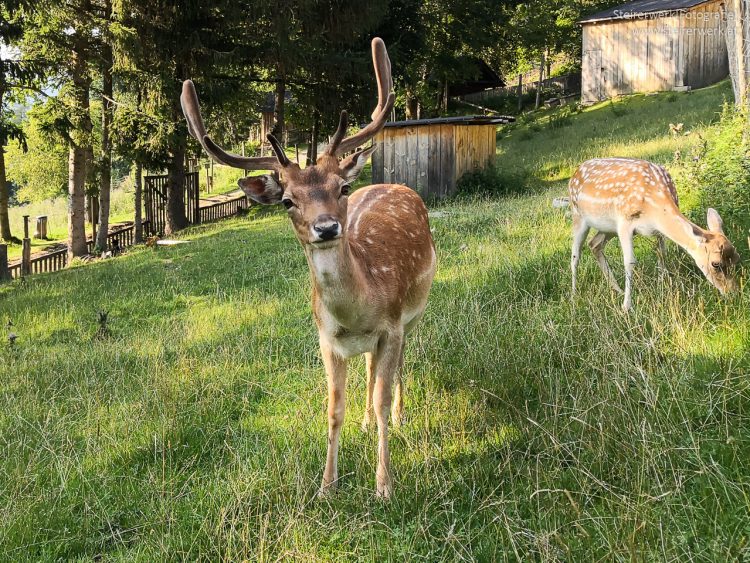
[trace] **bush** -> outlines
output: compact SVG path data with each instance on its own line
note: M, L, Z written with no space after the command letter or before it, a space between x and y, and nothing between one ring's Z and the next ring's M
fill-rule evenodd
M462 196L491 195L493 196L504 195L525 191L528 186L529 178L526 173L516 170L504 170L495 166L491 166L484 169L466 173L460 178L457 188L457 193Z
M713 129L689 160L684 178L690 193L695 199L695 205L691 206L690 218L703 227L706 224L706 209L712 207L718 210L724 221L726 234L735 245L739 245L745 238L750 227L750 146L747 139L750 132L746 114L738 111L730 103L725 103L721 116L719 127Z

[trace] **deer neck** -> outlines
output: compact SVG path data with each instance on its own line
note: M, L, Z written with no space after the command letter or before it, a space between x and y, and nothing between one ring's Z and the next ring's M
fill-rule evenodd
M692 256L695 257L699 249L701 241L703 237L704 230L690 221L681 213L677 210L672 214L660 216L656 226L659 232L682 248Z
M323 303L330 307L343 302L351 303L363 293L359 289L361 277L358 266L352 254L348 238L345 234L340 243L333 247L325 249L318 249L306 246L305 251L313 284L317 294L322 299Z

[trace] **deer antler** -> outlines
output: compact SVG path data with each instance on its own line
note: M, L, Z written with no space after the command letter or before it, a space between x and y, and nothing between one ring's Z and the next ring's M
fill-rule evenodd
M362 129L348 138L344 138L347 125L346 112L342 112L338 128L334 134L331 142L325 151L326 154L339 155L352 150L363 144L373 137L383 128L395 102L395 95L392 91L393 86L391 74L391 66L386 47L382 39L376 37L372 41L372 57L378 88L378 103L372 114L372 121Z
M231 167L247 170L269 170L274 169L280 164L276 157L246 157L227 152L222 149L208 136L201 116L199 103L194 84L191 80L185 80L183 84L182 93L180 98L181 104L187 123L189 134L199 141L206 153L216 161Z

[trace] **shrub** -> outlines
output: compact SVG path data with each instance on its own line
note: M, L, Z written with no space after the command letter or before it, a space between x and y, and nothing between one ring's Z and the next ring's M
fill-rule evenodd
M746 114L738 111L730 103L725 103L721 116L719 127L712 129L688 162L684 177L688 190L695 199L695 204L691 208L690 217L698 224L705 225L706 209L710 207L717 209L723 218L727 235L736 246L746 237L750 224L750 146L747 141L750 130Z
M528 188L529 177L526 173L516 169L512 170L502 169L495 166L491 166L484 169L471 172L464 174L459 180L457 190L458 194L464 196L489 195L495 196L522 192Z

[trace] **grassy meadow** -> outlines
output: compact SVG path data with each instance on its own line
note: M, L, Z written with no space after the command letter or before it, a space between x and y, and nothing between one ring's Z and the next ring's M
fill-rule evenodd
M341 489L329 499L316 498L326 450L325 378L309 306L310 287L305 259L282 211L269 210L184 231L189 244L157 249L134 248L123 257L0 285L0 561L304 560L545 561L639 560L694 561L741 560L750 556L750 297L746 289L729 301L720 298L681 251L670 245L668 273L658 272L651 242L638 241L633 313L624 316L589 252L581 259L578 299L569 300L569 220L549 202L565 192L565 180L579 161L594 155L640 156L671 163L677 149L687 154L716 120L729 88L725 84L690 94L637 97L570 115L552 111L500 133L497 162L503 181L516 182L505 196L465 196L432 207L439 266L426 316L405 347L406 424L390 434L396 495L388 504L374 499L376 435L359 430L365 402L364 361L350 361L347 419L340 444ZM672 137L668 124L680 121L691 134ZM109 311L108 331L98 333L97 314ZM612 244L607 253L620 276L619 251ZM6 344L9 331L18 335L14 346ZM748 255L744 242L735 240L741 254Z

